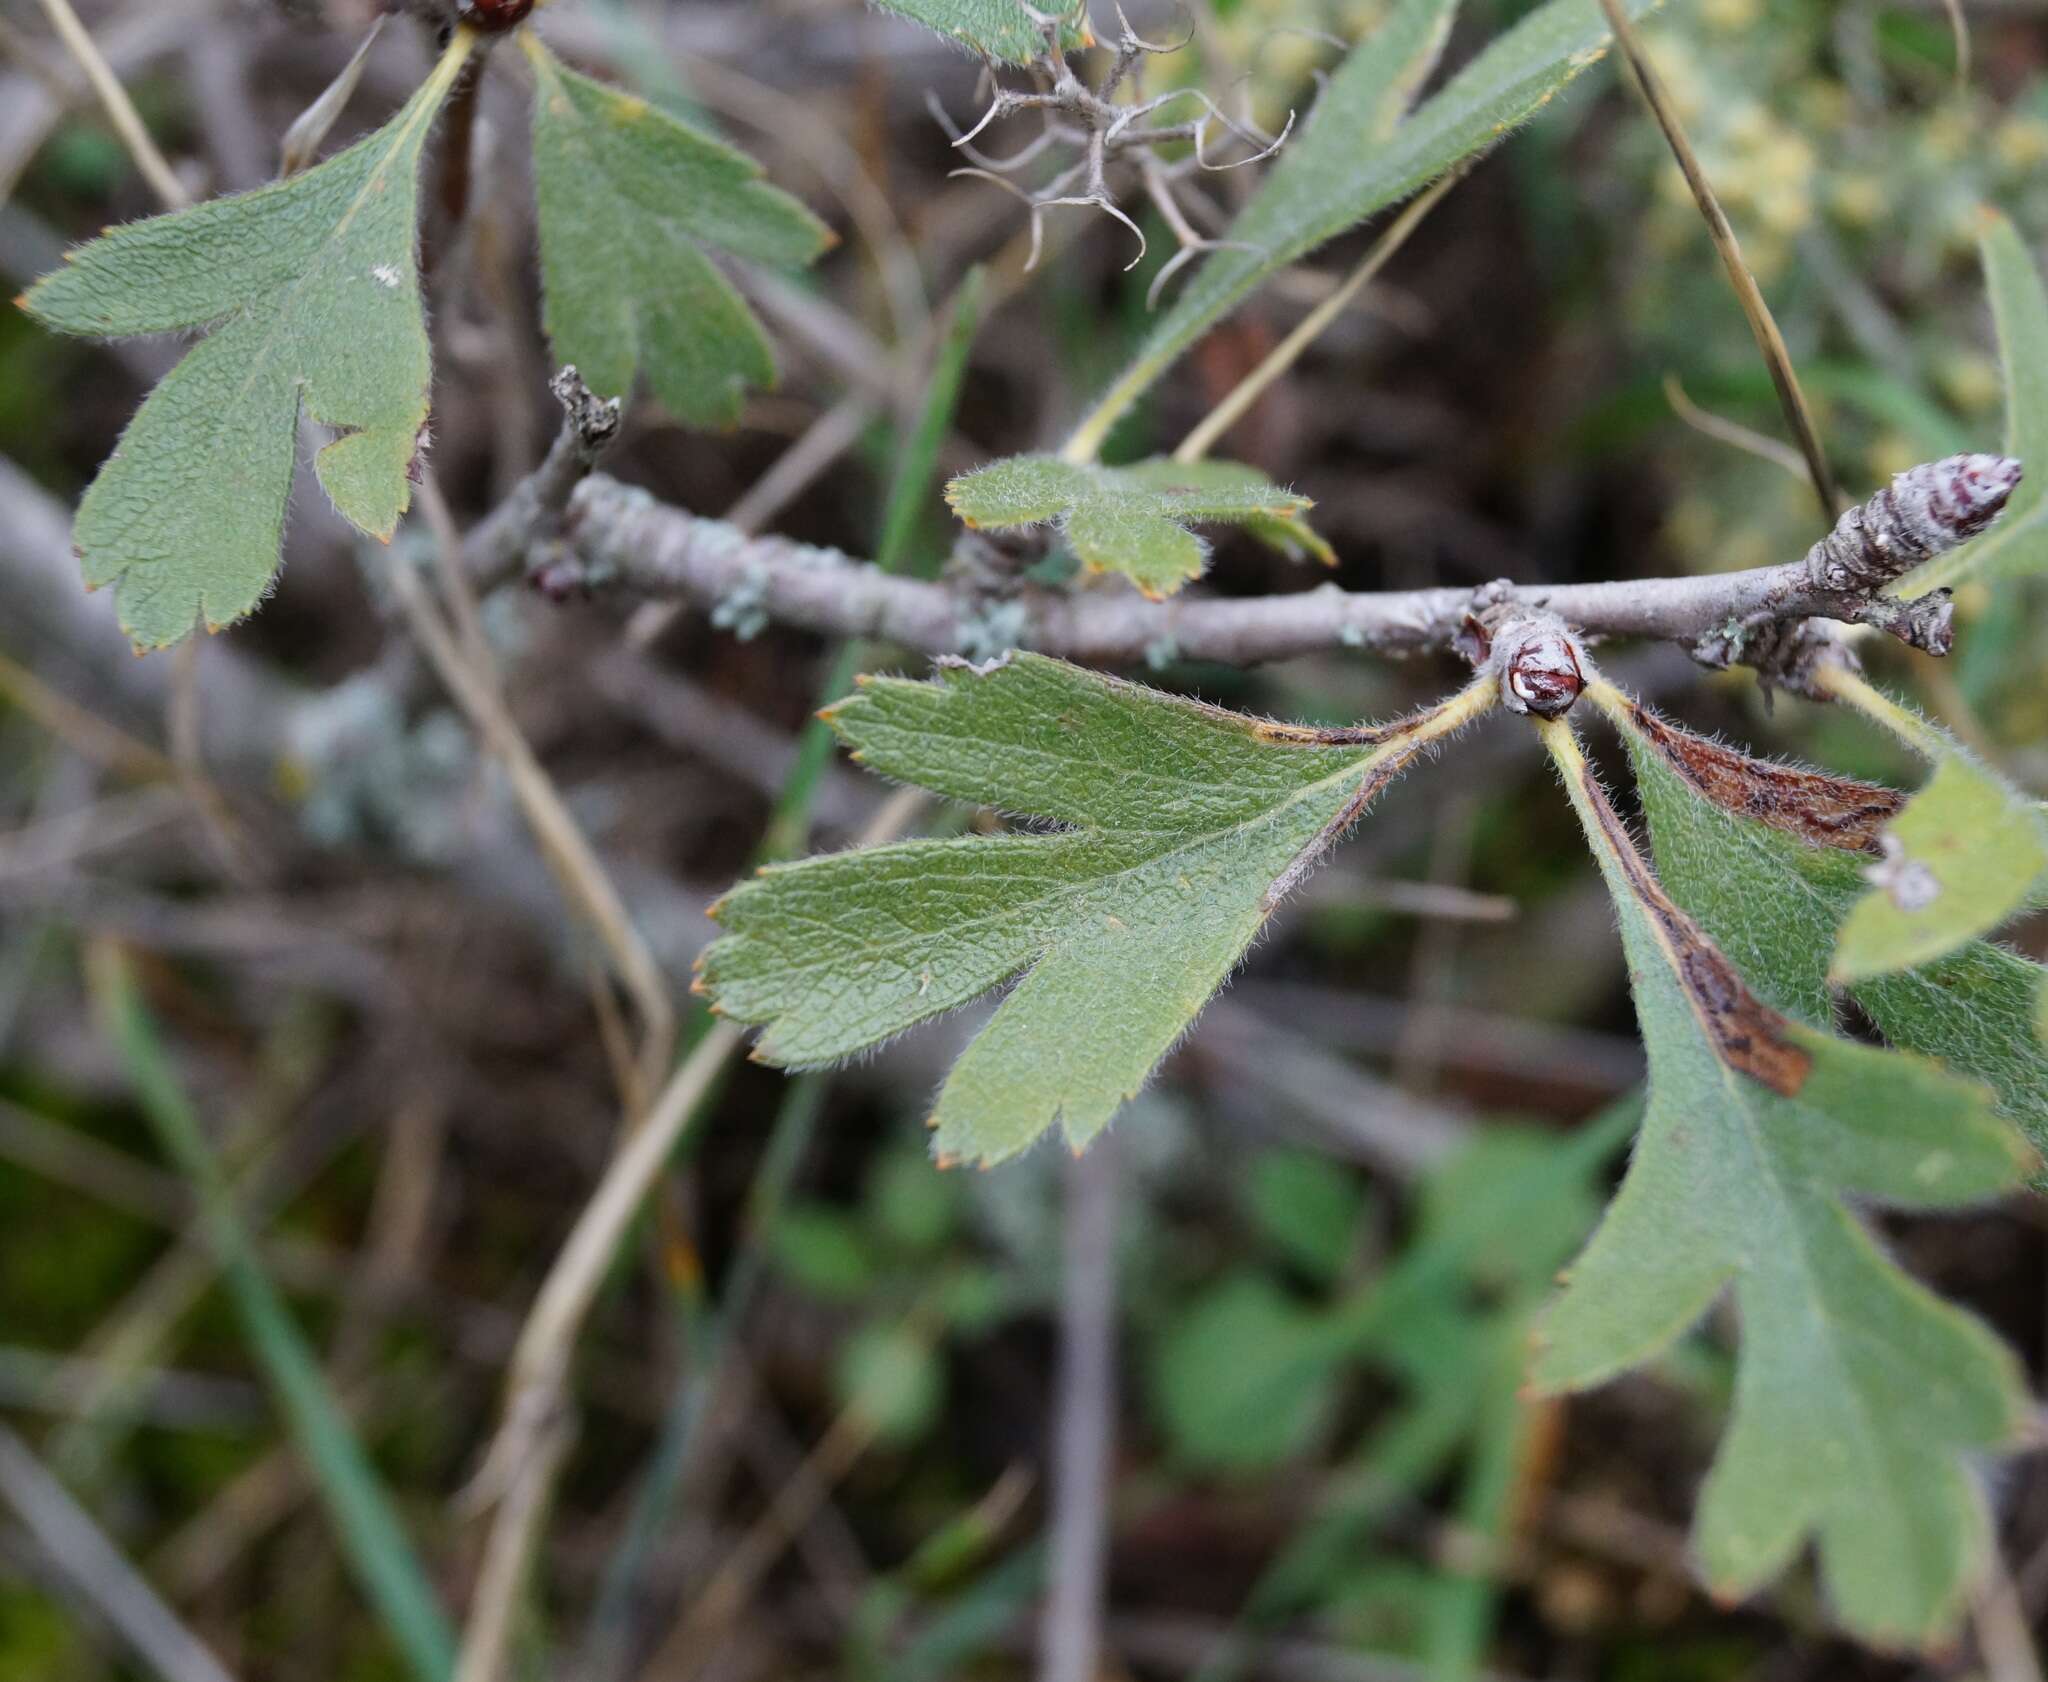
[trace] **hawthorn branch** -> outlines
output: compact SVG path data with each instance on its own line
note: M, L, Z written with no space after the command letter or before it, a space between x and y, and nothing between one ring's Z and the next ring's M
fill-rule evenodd
M555 596L571 581L581 590L683 602L838 637L867 637L928 654L985 657L1013 644L1095 665L1133 664L1165 650L1186 658L1244 666L1342 647L1398 658L1454 649L1468 615L1510 608L1552 612L1591 642L1631 638L1677 642L1709 664L1726 664L1769 646L1769 628L1814 617L1874 626L1917 648L1944 654L1951 643L1950 603L1942 592L1903 603L1884 590L1919 553L1898 552L1896 569L1843 567L1832 534L1799 561L1731 573L1572 584L1493 583L1481 587L1349 592L1330 584L1295 594L1229 600L1189 595L1154 603L1120 588L1066 592L1025 586L999 597L962 588L957 582L904 579L835 550L759 535L667 505L647 492L600 474L577 483L560 526L524 552L503 525L505 541L472 545L483 586L505 582L521 564ZM1958 458L1913 473L1924 475L1997 458Z

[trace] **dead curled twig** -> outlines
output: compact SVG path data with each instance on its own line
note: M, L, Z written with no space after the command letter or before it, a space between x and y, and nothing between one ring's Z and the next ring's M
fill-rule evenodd
M1148 97L1143 90L1145 60L1179 52L1187 41L1160 43L1140 36L1119 4L1110 67L1094 87L1077 75L1063 47L1069 17L1043 16L1044 48L1027 68L1035 84L1029 91L997 87L980 119L963 131L933 95L927 106L968 163L951 173L988 182L1016 196L1028 209L1030 234L1029 271L1042 252L1044 212L1056 208L1094 208L1126 227L1139 247L1126 268L1136 268L1148 251L1146 236L1112 191L1110 171L1120 163L1135 163L1142 192L1172 230L1179 248L1152 282L1147 302L1154 302L1167 281L1201 253L1228 248L1233 242L1202 233L1200 224L1219 227L1225 218L1192 184L1199 174L1224 172L1268 160L1281 149L1295 125L1292 111L1277 136L1224 111L1208 93L1191 85ZM1037 112L1043 123L1036 137L998 158L975 144L986 131L1009 117ZM1208 153L1215 128L1250 149L1246 156L1219 162ZM1029 190L1015 181L1049 157L1070 159ZM1160 120L1173 107L1194 108L1195 115Z

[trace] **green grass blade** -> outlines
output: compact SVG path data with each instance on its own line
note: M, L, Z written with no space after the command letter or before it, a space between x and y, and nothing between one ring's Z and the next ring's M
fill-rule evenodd
M1932 561L1902 581L1897 593L1910 598L1973 578L1989 580L2036 574L2048 568L2048 290L2023 237L2007 217L1987 210L1981 242L1981 259L1995 323L2006 398L2006 452L2021 460L2028 471L1997 525L1970 544Z
M350 1565L418 1682L447 1682L454 1669L455 1639L425 1570L371 1465L231 1203L219 1166L118 947L104 943L91 949L88 974L107 1035L163 1148L191 1182L200 1200L204 1233L218 1256L238 1316L312 1472Z

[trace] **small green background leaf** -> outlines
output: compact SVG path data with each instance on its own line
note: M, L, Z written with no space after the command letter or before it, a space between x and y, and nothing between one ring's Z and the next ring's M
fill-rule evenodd
M1932 777L1885 830L1886 859L1871 867L1879 884L1855 905L1840 931L1833 967L1834 979L1848 982L1921 964L1997 927L2018 909L2048 865L2048 839L2033 804L1959 751L1939 763Z
M1240 525L1273 546L1328 556L1328 548L1300 518L1314 504L1276 486L1255 470L1229 461L1181 463L1159 458L1115 469L1084 465L1042 454L1005 458L951 481L945 494L952 509L971 528L999 529L1053 523L1084 566L1122 574L1153 598L1170 594L1202 573L1208 549L1187 527L1196 521Z
M773 385L776 372L771 346L756 316L704 252L705 247L763 263L792 266L810 263L832 242L830 231L793 198L762 180L760 167L743 154L630 94L566 68L529 29L520 35L534 68L533 141L547 330L558 361L574 363L594 391L625 396L642 367L656 396L676 416L693 424L722 425L736 421L747 388Z
M2006 397L2006 453L2023 462L2027 474L2009 500L2000 522L1963 548L1932 561L1904 580L1900 592L1911 597L1970 578L1989 580L2048 572L2048 292L2032 255L2011 219L1987 208L1979 249L1994 319Z
M1045 47L1044 31L1026 6L1014 0L873 0L879 8L915 22L986 57L1005 63L1021 64L1039 55ZM1063 29L1063 44L1078 47L1088 39L1083 11L1080 26ZM1062 10L1059 0L1035 9L1048 14Z
M1891 732L1936 768L1927 785L1913 797L1880 837L1886 856L1871 872L1876 886L1845 924L1834 964L1835 979L1849 979L1925 961L1995 928L2024 904L2048 874L2048 819L2038 805L1940 729L1873 686L1855 670L1837 666L1823 676L1830 692Z

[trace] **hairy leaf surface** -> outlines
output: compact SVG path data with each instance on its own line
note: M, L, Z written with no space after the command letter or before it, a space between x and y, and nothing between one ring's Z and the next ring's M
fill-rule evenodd
M1309 120L1291 141L1229 232L1230 247L1212 255L1152 330L1132 367L1115 388L1121 401L1135 395L1268 277L1354 225L1426 186L1467 158L1485 150L1528 119L1604 52L1609 36L1596 0L1549 0L1498 38L1404 121L1408 105L1436 62L1456 9L1455 0L1401 0L1375 33L1357 46L1333 75ZM1651 10L1657 0L1629 0L1632 16Z
M1934 773L1877 838L1883 857L1866 872L1873 886L1852 909L1839 934L1831 974L1840 982L1924 963L1996 928L2027 904L2048 871L2048 820L2034 801L1946 734L1851 674L1837 674L1836 691L1936 765Z
M2020 908L2048 863L2048 838L2031 803L1974 760L1959 754L1943 761L1884 833L1885 859L1870 868L1878 884L1859 899L1841 928L1833 967L1838 979L1851 980L1909 967L1952 950L1965 941L1996 928Z
M1909 1054L1856 1044L1782 1015L1758 997L1651 872L1564 725L1544 727L1617 907L1650 1066L1648 1110L1624 1184L1542 1325L1534 1377L1552 1391L1592 1386L1657 1353L1731 1288L1741 1316L1742 1343L1733 1418L1699 1501L1694 1540L1708 1579L1718 1593L1745 1595L1787 1565L1810 1537L1842 1620L1869 1639L1928 1642L1948 1631L1983 1553L1987 1526L1966 1459L2013 1437L2023 1400L2014 1360L1985 1328L1914 1283L1885 1256L1848 1206L1852 1198L1906 1208L1954 1207L2008 1187L2024 1172L2028 1155L1981 1089Z
M706 247L758 262L789 266L808 264L832 243L830 231L793 198L766 182L753 159L639 98L566 68L529 29L520 35L536 74L533 136L546 326L558 360L573 363L593 389L604 395L626 396L642 367L656 396L677 417L697 425L727 425L736 420L747 388L772 386L777 375L771 345L754 314L705 253Z
M1680 729L1619 693L1598 687L1588 692L1624 730L1661 880L1769 1004L1814 1026L1833 1026L1836 1012L1826 972L1836 930L1866 888L1862 873L1875 837L1905 799L1895 791L1755 759ZM1985 1082L2038 1149L2048 1149L2048 1049L2027 1033L2029 1014L2044 977L2043 967L1999 945L1977 939L1920 967L1859 979L1847 991L1892 1044L1939 1059L1958 1072Z
M950 481L945 495L965 525L983 530L1055 523L1068 546L1090 570L1120 572L1150 597L1165 597L1202 573L1208 548L1188 527L1197 522L1238 525L1284 552L1330 558L1328 546L1299 518L1313 503L1273 484L1257 471L1237 463L1210 461L1179 463L1162 457L1117 469L1083 465L1044 454L1005 458Z
M933 1117L941 1157L995 1161L1023 1150L1056 1122L1079 1148L1139 1089L1263 927L1288 868L1359 809L1427 743L1492 704L1483 685L1356 746L1311 746L1305 733L1164 695L1039 656L1020 654L993 668L947 665L931 682L875 679L828 716L861 763L941 794L1064 826L1055 831L908 842L769 868L713 909L728 933L704 953L699 983L725 1015L765 1028L756 1055L775 1064L810 1067L846 1058L1013 980L1016 985L951 1070Z
M987 58L1018 65L1038 56L1045 46L1044 30L1020 0L873 0L881 9L905 17ZM1090 39L1084 10L1077 26L1063 28L1063 43L1069 46L1083 45ZM1054 2L1035 8L1045 14L1073 9Z
M117 337L211 329L147 398L82 500L73 531L87 586L115 585L118 619L138 648L160 647L185 637L200 619L215 629L249 614L275 579L301 413L341 434L317 454L316 474L338 510L357 528L388 541L410 501L410 474L429 410L429 353L415 263L416 182L424 138L468 50L464 33L429 80L385 127L295 179L115 229L76 251L27 295L24 306L44 324L72 333Z
M1912 597L1969 578L1993 579L2048 572L2048 290L2022 236L2007 216L1986 210L1980 252L1995 323L2006 397L2006 453L2022 461L2027 474L2008 501L2002 520L1963 548L1929 562L1901 583L1901 593Z

